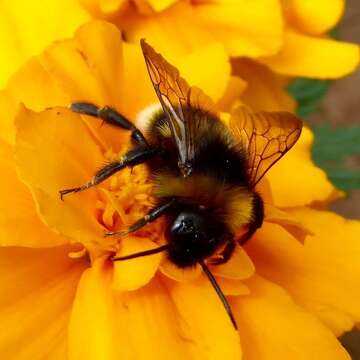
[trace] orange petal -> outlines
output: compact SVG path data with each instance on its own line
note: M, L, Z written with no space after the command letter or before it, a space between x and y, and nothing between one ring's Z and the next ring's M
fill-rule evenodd
M59 1L44 1L40 2L34 1L25 2L20 0L6 0L1 2L0 9L0 51L3 56L1 57L0 76L0 88L3 88L10 76L25 62L31 57L40 53L44 48L55 40L62 39L72 35L75 29L81 24L87 21L89 17L76 1L69 0Z
M297 239L300 243L304 243L305 238L309 235L313 234L300 220L293 216L287 211L283 211L269 204L265 203L265 218L264 220L271 223L275 223L282 226L286 230Z
M222 304L215 291L208 280L203 276L195 281L184 283L178 282L166 281L166 285L176 308L177 312L175 319L181 330L181 336L188 342L190 353L190 358L197 359L241 359L241 353L240 340L238 334L234 329L232 324Z
M189 268L181 268L177 266L165 257L162 262L160 266L160 271L169 278L176 281L181 282L187 282L192 281L196 279L200 276L202 271L200 266L196 265L195 267Z
M294 299L316 315L338 336L344 331L350 329L354 323L360 321L360 309L358 300L360 296L360 265L359 261L360 245L358 240L360 232L360 221L347 221L333 213L319 211L306 208L300 208L291 212L292 215L300 219L315 235L307 237L304 247L295 241L291 236L277 225L266 223L249 243L247 249L255 264L258 273L287 289Z
M203 323L197 325L197 319L186 315L181 308L181 320L178 314L177 299L175 304L171 297L175 291L169 292L157 276L148 284L140 289L128 293L122 292L112 292L111 265L98 259L84 274L79 285L73 309L69 332L69 359L99 360L126 359L147 359L156 351L156 358L162 360L174 359L178 360L203 358L212 359L218 358L213 350L221 347L223 354L231 354L234 348L239 349L239 343L237 335L227 323L226 315L222 318L225 324L220 330L224 327L226 331L220 340L215 328L210 342L208 331L209 323L205 317ZM192 332L184 332L181 326L185 321L202 330L199 334ZM218 301L212 291L211 292L209 302ZM203 312L202 307L199 309L195 301L193 311ZM194 294L187 294L185 302L190 302ZM222 315L222 305L216 302L218 312ZM226 357L230 359L240 359L238 350L235 356ZM217 313L212 312L210 317L218 319ZM213 310L210 305L207 309Z
M250 292L249 287L239 280L229 279L221 277L219 277L216 279L223 293L228 296L241 296L248 295Z
M24 108L16 120L17 132L16 155L16 163L22 178L30 188L35 198L38 208L43 219L48 225L59 233L69 238L73 241L78 241L90 245L97 241L103 242L103 232L95 217L96 192L92 189L76 195L70 195L61 201L59 195L59 190L74 187L83 184L89 180L103 160L102 155L91 137L86 126L78 115L62 108L56 108L39 113L33 112Z
M278 55L260 59L263 63L270 67L271 70L284 75L297 76L325 79L332 79L342 77L351 73L359 66L359 62L360 54L358 45L334 40L327 38L317 38L302 34L290 29L285 32L284 45Z
M3 331L0 340L0 351L4 359L65 359L67 348L67 331L70 312L77 284L85 265L83 262L71 260L67 255L70 250L68 247L57 247L49 249L32 249L7 247L0 249L1 292L0 297L0 321L6 331Z
M216 266L211 266L211 270L213 274L222 277L237 280L241 280L246 279L250 277L254 274L255 269L253 264L251 260L247 254L240 246L236 246L235 250L228 262L224 264Z
M40 219L30 192L26 186L20 181L16 173L15 164L10 146L0 142L0 164L3 174L0 179L0 213L2 214L0 220L0 246L7 246L45 247L57 246L66 243L67 239L58 235L50 230Z
M217 107L220 111L229 112L233 108L239 100L241 96L244 92L247 86L247 84L244 80L237 76L231 76L229 80L226 88L221 98L217 102Z
M74 39L56 43L47 49L41 57L41 61L47 70L70 98L72 102L79 101L91 102L100 106L108 105L127 115L133 103L124 104L122 95L123 71L123 59L121 35L119 30L113 25L102 21L93 21L79 28L75 34ZM124 131L114 131L114 127L106 125L101 126L102 121L97 121L93 118L87 118L88 125L105 149L111 147L117 151L121 148L125 136L127 138L128 133Z
M312 35L319 35L328 31L335 26L343 15L345 4L345 0L319 0L315 1L307 0L293 0L289 1L284 1L285 13L292 25L297 27L299 30Z
M270 169L266 176L269 181L273 197L274 205L278 207L293 207L306 205L318 201L325 201L332 196L335 189L329 181L324 171L315 166L311 158L311 148L313 141L313 134L308 128L304 127L301 136L298 141L290 151L278 162Z
M247 59L236 59L232 61L234 73L239 76L247 82L247 86L241 97L242 101L256 111L287 111L294 112L296 105L295 101L288 93L286 88L288 82L286 78L280 75L275 74L266 67L251 60Z
M67 106L70 102L69 97L63 93L56 82L41 64L37 58L32 58L11 77L5 90L1 91L0 96L0 105L4 113L1 123L0 132L6 142L14 144L15 140L15 126L14 121L16 113L19 109L17 104L22 103L29 108L36 111L40 111L46 108L56 106Z
M245 359L252 360L266 360L281 359L304 360L312 359L331 360L350 360L350 357L333 334L313 316L296 305L285 291L276 285L259 277L254 277L247 282L250 289L250 296L231 298L231 303L238 322Z
M149 282L155 274L158 268L163 254L159 253L150 256L146 256L124 261L118 261L114 262L114 270L113 287L115 290L126 291L136 290ZM131 236L121 239L121 250L116 253L116 256L124 256L152 249L157 247L160 245L155 244L151 241L144 238L138 238Z

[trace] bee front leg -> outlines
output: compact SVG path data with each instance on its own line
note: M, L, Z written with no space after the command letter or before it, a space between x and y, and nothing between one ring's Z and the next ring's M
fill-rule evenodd
M108 178L112 175L126 167L133 167L146 161L152 158L157 155L159 149L152 147L141 147L130 151L125 154L119 161L115 161L108 164L97 172L92 179L91 179L85 184L79 187L72 188L59 191L61 200L63 200L63 197L67 194L75 192L81 192L91 187L99 184Z
M124 116L118 112L114 109L108 106L103 107L99 107L93 104L84 102L76 102L72 103L70 107L72 111L82 114L100 118L106 123L115 126L119 127L123 129L131 131L131 136L134 141L139 145L144 146L149 146L144 136L140 130L130 121Z

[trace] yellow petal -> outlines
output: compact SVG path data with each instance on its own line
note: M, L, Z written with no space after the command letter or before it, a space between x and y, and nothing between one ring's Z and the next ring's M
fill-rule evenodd
M161 252L157 254L151 255L123 261L114 261L114 270L113 287L115 290L126 291L136 290L148 283L155 274L159 266L162 256ZM155 244L151 241L144 238L138 238L131 236L121 239L121 250L116 253L116 256L124 256L152 249L157 247L160 245Z
M235 59L233 62L233 70L235 74L239 76L247 82L247 86L241 96L242 101L256 111L285 111L294 112L296 105L295 101L288 93L286 89L288 81L285 77L275 74L263 65L257 63L248 59Z
M224 264L216 266L211 266L211 270L213 274L221 277L239 280L247 279L253 275L255 270L254 266L251 260L247 254L240 246L236 246L235 250L228 262Z
M180 326L180 321L177 305L171 297L173 290L169 291L156 276L149 284L139 289L128 293L112 291L111 270L113 266L100 260L95 261L92 268L85 271L78 288L72 314L69 331L69 360L75 360L82 359L87 360L148 359L156 350L156 359L163 360L173 359L177 360L206 358L211 359L207 351L211 354L213 349L223 345L225 354L234 350L234 333L230 324L231 333L224 332L224 340L218 341L218 333L213 333L213 337L209 343L204 340L209 323L204 316L204 324L196 325L196 318L188 317L180 320L190 324L195 320L195 326L201 327L203 331L196 338L192 332L183 332ZM191 302L193 295L186 293L187 301ZM231 359L240 359L239 352L236 357L227 357ZM217 319L217 314L211 313L211 317ZM192 310L202 312L201 308ZM221 315L221 303L218 309ZM238 340L235 344L239 348ZM212 303L212 295L209 302ZM225 319L225 330L227 324ZM182 310L181 315L185 315ZM83 346L86 342L87 346Z
M281 74L293 76L299 76L323 79L332 79L342 77L351 73L359 66L359 46L354 44L334 40L327 38L321 38L313 37L299 33L293 30L289 29L285 31L284 44L281 50L277 55L259 60L267 65L273 71Z
M350 357L333 334L313 316L296 305L285 291L276 285L259 277L255 277L246 282L250 289L250 296L231 298L231 303L238 322L244 353L244 358L250 360L266 360L281 359L304 360L312 359L331 360L350 360Z
M36 113L25 109L19 114L16 120L17 131L16 154L17 167L22 177L31 190L37 203L38 208L43 219L52 229L74 241L91 244L95 241L103 241L103 231L96 219L95 214L96 193L93 189L73 196L69 196L62 202L59 197L59 190L79 186L90 180L98 166L102 164L103 160L101 153L91 137L87 128L78 115L62 108L55 108L40 113Z
M345 0L319 0L315 1L309 0L291 0L289 1L283 1L285 8L286 15L293 26L296 26L299 30L312 35L319 35L326 32L335 26L343 15Z
M360 244L358 240L360 232L360 221L347 221L333 213L317 211L306 208L300 208L291 212L292 215L298 217L314 234L306 239L304 246L300 245L286 232L277 225L265 223L248 245L247 249L255 264L258 273L286 288L296 301L316 315L338 336L344 331L350 329L355 323L360 321L359 293L360 285L360 265L359 261L360 249Z
M190 358L215 360L220 359L241 359L241 353L240 340L238 334L235 330L222 304L215 291L208 280L203 276L195 281L184 283L178 282L166 281L166 285L177 311L176 317L176 321L180 328L181 334L188 342L190 353ZM196 338L196 342L191 340Z
M230 64L227 56L222 46L218 44L213 44L198 49L186 55L174 57L174 54L163 54L172 64L178 68L181 74L191 86L196 86L201 89L215 101L222 97L230 79ZM151 84L147 70L141 50L138 45L124 43L124 75L122 80L123 90L122 101L126 104L133 104L130 108L128 107L127 113L130 118L135 119L137 113L158 100ZM212 68L204 67L203 64L207 62L210 57L212 60ZM142 96L134 96L135 92Z
M3 175L0 179L0 213L2 214L0 218L0 246L49 247L63 244L69 241L65 238L60 236L53 232L41 221L30 192L26 186L21 182L16 173L15 164L10 146L0 142L0 164Z
M311 148L313 141L313 135L309 129L304 127L301 135L298 141L290 151L278 162L270 169L266 176L269 181L273 197L274 205L280 207L290 207L301 206L312 203L316 201L325 201L334 194L334 188L328 180L324 171L315 166L311 158Z
M167 8L171 5L175 3L178 0L144 0L149 3L154 10L159 12Z
M283 25L280 5L278 0L254 0L250 2L245 0L236 1L206 2L194 5L187 2L179 1L160 13L156 13L151 16L144 16L131 11L126 12L117 19L117 24L124 29L126 38L134 42L144 37L159 51L180 54L193 51L198 48L214 42L219 42L225 45L228 53L233 56L247 56L254 57L275 54L282 45L282 29ZM188 25L191 18L191 26Z
M231 68L229 60L224 47L218 43L214 43L196 50L191 53L179 58L169 59L169 61L177 66L181 74L191 85L196 86L202 90L216 102L223 95L230 79ZM204 66L210 58L211 60L207 66Z
M35 359L65 359L67 350L67 331L70 312L77 284L85 265L83 262L71 260L67 255L70 250L68 247L57 247L49 249L32 249L7 247L0 249L0 267L1 277L0 284L1 288L0 299L0 321L5 330L0 337L0 350L3 358L20 360Z
M244 92L247 86L247 84L244 80L237 76L231 76L229 80L226 88L221 98L217 101L216 105L219 111L230 112L233 107L239 100L241 96Z
M48 45L55 40L70 36L79 25L87 21L89 17L76 1L69 0L61 1L44 1L40 2L34 1L8 0L1 2L0 9L0 51L3 56L1 57L0 76L0 89L4 86L11 75L27 60L31 57L38 54Z

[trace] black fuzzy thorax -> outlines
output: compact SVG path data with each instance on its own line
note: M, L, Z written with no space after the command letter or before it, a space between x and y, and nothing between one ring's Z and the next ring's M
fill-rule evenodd
M220 188L233 189L248 188L249 181L247 171L246 156L242 148L233 137L230 131L217 117L212 114L196 110L196 116L192 117L194 133L195 154L192 164L192 173L188 176L193 178L200 177L208 179L216 186L202 188L196 183L190 190L178 166L178 150L171 134L166 117L162 112L157 113L149 124L147 131L147 138L150 144L159 149L159 156L147 163L156 184L159 177L163 180L165 176L184 190L185 195L181 196L174 209L168 212L165 217L167 225L166 237L170 247L168 253L169 259L179 267L185 267L192 266L211 255L231 238L233 234L224 218L220 216L224 211L225 204L215 203L214 199L219 195L215 189L218 184ZM165 197L159 196L158 203L166 203L172 195L168 193ZM186 220L191 219L189 228L197 228L187 233ZM176 224L183 226L180 234L175 231ZM166 181L162 181L162 188L167 186ZM208 206L203 206L204 202L199 199L205 199ZM193 197L196 192L197 198Z
M196 129L194 138L195 146L195 155L192 164L193 169L192 174L202 174L219 180L218 181L232 185L248 186L249 182L247 171L247 160L246 155L241 145L236 141L227 127L213 114L196 110L198 115L192 119L196 124L192 127ZM170 134L170 129L164 114L160 112L152 119L147 130L147 137L153 145L157 146L160 150L160 157L148 163L151 173L155 173L160 169L168 172L175 176L182 176L178 166L178 151L176 145L171 136L164 136L164 132Z

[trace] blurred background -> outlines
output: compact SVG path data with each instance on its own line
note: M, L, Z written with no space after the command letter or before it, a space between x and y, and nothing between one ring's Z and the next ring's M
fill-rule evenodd
M321 154L316 153L316 142L315 144L314 155L320 165L326 169L327 165L331 170L327 170L333 181L340 184L348 194L344 199L336 202L331 208L337 212L349 218L360 219L360 69L348 77L329 84L328 88L324 84L317 89L326 93L317 105L317 111L305 117L315 129L322 129L319 133L327 131L335 135L331 138L326 140L331 154L331 147L335 152L343 154L336 159L336 155L327 159L322 158ZM360 0L347 0L345 16L335 32L335 36L343 40L360 43ZM341 341L351 354L353 360L360 360L360 331L354 330L342 336ZM318 141L322 141L320 135ZM341 163L336 164L336 160Z

